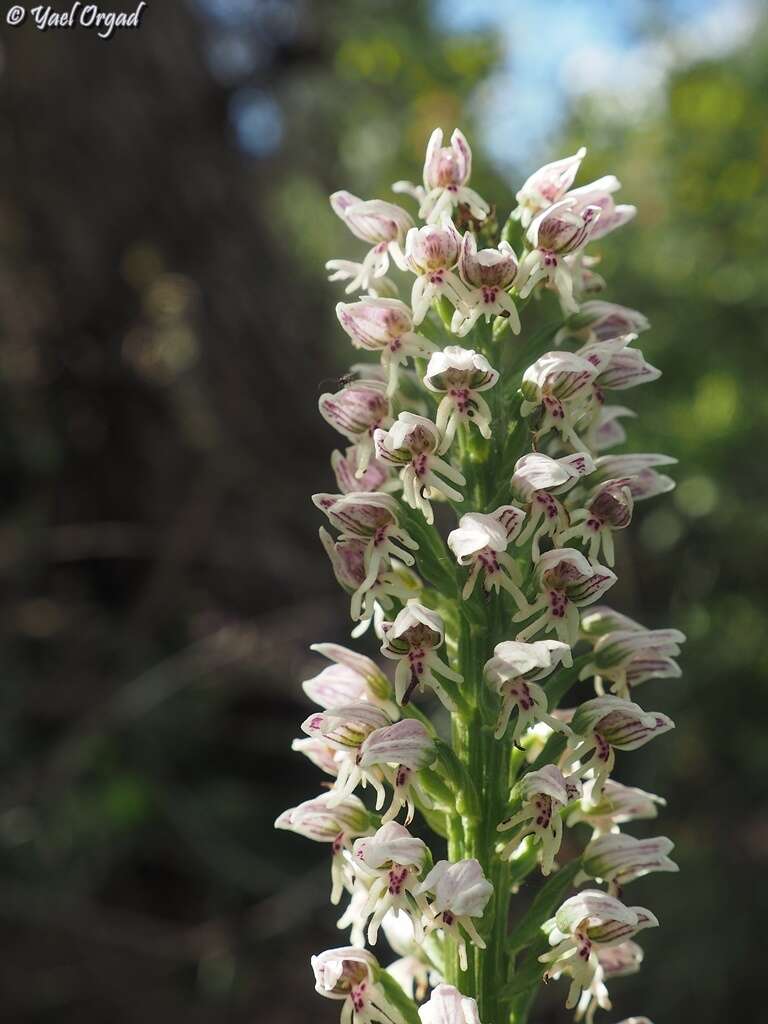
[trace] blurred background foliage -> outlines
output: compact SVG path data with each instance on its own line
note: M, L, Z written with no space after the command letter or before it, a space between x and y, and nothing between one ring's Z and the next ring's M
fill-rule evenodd
M641 700L677 718L677 733L621 764L622 778L670 798L658 828L675 839L682 873L637 883L632 899L657 911L664 927L647 939L644 973L617 985L615 1019L641 1012L656 1020L753 1020L761 1001L759 903L766 898L768 746L765 740L766 399L768 31L758 16L730 47L678 53L666 6L635 0L633 31L668 55L654 98L627 111L610 88L559 98L559 115L527 153L513 132L546 120L518 76L533 59L511 48L506 6L454 5L407 1L200 0L150 6L142 30L101 44L87 32L5 31L0 86L0 471L2 475L0 660L4 712L0 721L0 934L4 1021L182 1022L334 1020L337 1008L312 993L308 955L340 941L327 906L327 851L270 828L276 813L311 794L310 770L288 747L306 710L297 682L318 669L307 644L347 636L346 608L316 540L317 519L307 495L329 487L328 453L338 440L316 415L316 397L349 361L321 265L357 249L326 204L333 188L386 197L392 180L418 177L430 129L461 124L475 145L475 186L506 214L517 186L535 165L588 144L581 182L612 170L641 209L638 221L602 246L608 298L642 309L653 323L641 346L665 376L630 397L641 416L629 426L633 448L677 455L678 491L641 509L621 556L614 603L648 625L680 625L688 634L683 680L645 684ZM538 1021L565 1020L559 985L542 998ZM562 16L588 25L596 4L554 5ZM736 15L725 2L716 9L715 35L727 36ZM489 96L504 120L488 120Z

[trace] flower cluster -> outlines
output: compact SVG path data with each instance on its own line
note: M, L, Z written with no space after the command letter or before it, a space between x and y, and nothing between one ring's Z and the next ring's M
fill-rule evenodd
M672 489L668 455L623 452L631 410L610 397L659 377L635 342L650 325L639 311L593 297L601 287L594 244L631 220L636 208L615 202L620 183L611 175L574 188L585 150L536 170L517 192L517 204L500 231L489 204L471 186L472 154L464 134L454 130L448 146L437 128L427 146L422 185L398 181L393 191L417 201L412 213L391 202L334 192L331 207L364 249L356 259L330 260L331 280L344 281L348 300L336 305L337 320L355 348L375 356L318 401L321 415L347 442L330 458L337 491L312 498L328 523L319 532L339 584L349 594L354 637L372 626L383 662L331 643L313 648L332 662L302 685L315 707L294 744L326 776L322 793L281 814L275 825L331 846L332 903L348 899L338 927L349 930L350 946L326 950L312 959L318 993L342 1003L342 1024L475 1024L527 1019L532 986L550 978L570 978L566 1004L590 1024L597 1011L611 1006L607 983L639 969L643 953L634 936L659 922L651 911L624 901L625 886L651 871L677 871L669 838L627 835L622 826L656 817L663 800L614 779L617 754L636 750L674 727L668 716L635 703L635 689L648 679L678 677L682 632L644 626L598 602L615 583L616 543L632 520L636 504ZM558 883L544 886L523 918L509 913L510 897L536 869ZM371 951L382 931L398 958L384 969ZM447 856L436 861L417 814L447 845ZM544 328L523 334L523 321L549 306ZM580 704L560 706L573 688Z

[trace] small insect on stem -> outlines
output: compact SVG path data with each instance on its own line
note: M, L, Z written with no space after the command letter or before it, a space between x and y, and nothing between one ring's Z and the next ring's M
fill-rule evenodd
M336 391L349 386L355 379L355 373L349 373L337 378L325 378L318 383L318 393L323 393L332 388Z

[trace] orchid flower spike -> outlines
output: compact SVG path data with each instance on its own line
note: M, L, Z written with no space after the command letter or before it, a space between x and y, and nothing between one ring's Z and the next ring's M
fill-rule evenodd
M561 200L573 183L586 152L586 148L582 147L573 155L544 165L528 178L516 195L518 206L513 216L521 222L523 228L527 228L535 216Z
M419 1007L419 1016L422 1024L481 1024L476 1000L464 996L453 986L444 983L436 986L432 993L428 1002Z
M502 702L494 733L497 739L504 737L512 711L517 710L517 720L512 735L512 742L517 745L525 732L536 722L544 722L553 730L570 734L569 726L547 713L548 703L545 691L536 681L547 677L561 665L567 667L572 665L571 649L567 644L553 640L543 640L530 643L507 641L497 644L494 650L494 656L485 663L484 675L489 687L500 696Z
M594 1017L597 1009L611 1010L612 1006L606 982L618 978L634 974L639 971L643 958L643 949L632 940L627 940L617 945L596 949L597 967L592 982L588 988L584 989L578 1003L574 1017L577 1022L583 1021L587 1024L594 1024ZM651 1024L646 1018L630 1018L621 1024Z
M680 645L686 641L685 633L674 629L649 630L629 620L631 624L622 629L614 629L598 635L594 643L592 659L581 671L580 680L595 676L595 687L599 696L603 693L606 679L611 683L610 691L621 697L628 698L632 688L652 678L679 678L682 672L675 658L680 654Z
M463 235L458 265L460 276L467 289L463 306L457 308L452 318L451 331L463 337L470 332L482 315L487 324L492 316L500 316L507 320L514 334L519 334L521 329L520 319L514 302L507 290L512 286L518 271L517 259L510 245L503 240L496 249L486 248L478 252L475 237L470 231Z
M539 957L540 962L549 965L544 976L546 980L568 974L572 979L566 1003L567 1008L576 1007L583 989L588 989L599 967L598 953L605 948L609 948L632 938L636 933L645 928L658 926L658 920L650 911L642 907L628 907L615 898L598 890L586 890L564 901L555 916L542 925L553 949Z
M319 532L337 580L349 597L354 637L371 626L394 673L384 672L375 660L333 643L314 646L329 661L302 684L314 706L292 746L325 774L322 795L284 811L275 825L330 847L333 902L347 894L340 921L350 945L320 953L312 961L319 993L340 1003L342 1024L481 1024L525 1016L539 978L569 976L568 1004L581 1024L610 1008L610 979L638 969L643 953L632 937L658 922L650 911L621 902L621 886L651 871L676 871L666 836L638 839L621 832L627 822L656 818L662 799L611 779L617 750L632 750L675 726L665 714L645 711L628 698L645 679L676 676L683 634L671 629L651 630L599 603L614 582L614 534L630 525L635 503L672 489L667 455L625 452L627 418L635 414L614 396L660 375L634 344L649 323L639 311L603 300L600 260L588 247L634 217L635 207L617 204L618 179L611 174L574 188L584 149L535 171L517 192L517 206L500 232L494 209L471 188L472 153L461 131L429 138L421 185L394 184L418 200L419 222L395 204L334 192L331 207L365 246L358 258L330 260L327 270L347 290L335 313L353 347L373 354L318 399L321 416L346 440L330 458L336 486L312 498L329 522ZM530 331L518 357L495 347L507 327L517 335L531 298L560 306L557 326ZM519 919L508 902L538 864L543 875L558 873ZM383 931L397 959L385 968L367 949ZM560 707L578 678L590 689L580 707ZM392 263L412 279L403 297L388 276ZM435 833L448 858L433 864L426 828ZM416 691L432 690L422 707L411 706ZM586 825L563 842L563 828ZM501 969L511 955L514 978Z
M332 851L332 884L331 903L337 905L345 888L351 888L351 878L344 852L352 850L352 843L357 837L372 835L371 816L359 799L353 795L332 804L333 793L327 792L285 811L276 819L274 827L290 831L315 841L330 843Z
M452 444L457 429L460 424L474 423L485 439L490 439L492 414L487 403L480 393L494 387L500 375L480 353L457 346L447 346L444 350L436 352L430 357L423 383L432 392L444 395L439 404L436 417L436 426L442 437L439 453L444 454Z
M444 706L450 711L456 710L456 702L437 676L457 684L463 683L463 677L454 671L440 659L436 651L444 642L444 624L439 614L425 607L414 600L410 600L392 623L383 623L384 639L381 650L384 656L397 661L395 680L396 701L403 706L409 703L413 691L417 688L431 687Z
M485 949L485 943L474 925L473 918L481 917L493 893L493 885L486 879L480 863L475 859L467 859L452 863L446 860L437 861L416 892L432 894L428 912L427 930L441 929L452 937L458 946L459 962L462 970L467 970L467 959L466 944L462 931L480 949Z
M642 839L623 834L608 834L593 839L586 848L582 857L582 870L574 881L577 885L591 878L606 884L611 895L619 896L624 886L633 880L655 871L677 872L680 868L668 855L675 845L666 837Z
M572 548L556 548L543 553L536 565L536 578L539 594L533 604L518 612L514 617L515 621L525 621L538 612L542 613L518 634L517 641L528 641L541 631L550 632L554 630L561 641L571 645L575 644L578 638L579 622L579 609L596 601L616 582L616 576L611 570L597 563L591 563L584 555Z
M561 845L563 830L561 812L564 807L581 796L582 788L579 779L567 779L555 765L547 765L541 769L528 772L512 791L513 806L520 805L520 809L497 826L499 832L515 829L514 834L500 852L501 858L512 858L522 839L530 834L540 846L541 872L545 877L550 874Z
M561 767L565 768L583 760L586 755L591 753L589 760L581 764L578 770L582 778L590 771L594 780L593 797L600 800L605 782L613 769L615 761L615 750L634 750L646 744L649 740L674 728L674 722L667 716L658 712L646 712L635 703L615 696L595 697L585 702L577 708L571 720L571 727L577 738L573 741Z
M418 325L423 321L433 301L443 296L456 308L462 307L467 299L467 292L462 282L453 271L457 264L461 242L461 236L450 218L444 216L439 223L420 228L414 227L408 232L405 245L405 257L408 269L417 275L412 290L411 300L414 324Z
M385 916L390 910L397 914L403 912L410 917L414 931L414 938L417 943L423 942L422 918L427 911L426 898L415 894L420 874L430 856L428 848L422 840L412 836L404 826L390 820L372 835L354 843L352 862L355 874L355 886L366 894L356 916L358 923L363 923L370 918L366 934L369 946L377 943L379 929Z
M423 173L424 188L405 181L396 182L393 186L394 192L411 194L420 202L419 217L430 223L436 223L445 215L451 216L456 206L465 205L474 219L480 221L485 220L490 208L486 201L467 185L471 176L472 154L470 146L460 129L454 129L448 147L443 146L443 132L441 128L435 128L428 142Z
M388 427L392 422L385 384L376 380L359 380L343 387L334 394L326 393L319 398L319 410L324 419L356 447L358 468L356 474L359 478L366 470L374 451L373 436L376 429Z
M503 588L513 597L519 607L525 607L527 603L520 588L521 573L513 558L506 553L509 543L514 540L522 527L525 515L522 510L512 505L498 507L493 513L467 513L460 518L458 527L449 534L447 542L460 566L469 566L469 573L462 591L462 600L468 600L472 595L479 573L484 573L484 589L486 593Z
M402 412L389 430L377 429L374 434L377 456L382 461L401 468L400 476L403 486L403 500L412 508L421 512L429 525L433 523L435 517L429 500L433 489L456 503L463 500L463 495L447 483L444 478L460 486L466 485L465 477L438 454L442 446L442 436L436 424L424 417L408 412Z
M387 998L383 989L374 976L380 969L377 959L369 951L356 947L342 947L325 951L311 958L311 964L315 979L315 990L327 999L343 1000L340 1024L407 1024L398 1009Z
M593 827L593 838L610 833L618 833L620 825L633 821L655 819L658 815L658 806L666 806L666 801L662 798L638 788L629 787L612 779L605 781L601 793L595 793L595 779L585 781L582 801L569 812L566 823L569 827L579 823L584 823Z
M575 426L579 419L587 412L593 393L593 383L597 373L593 365L574 353L552 351L543 355L524 372L521 388L523 399L521 415L531 418L531 426L536 442L553 430L578 451L584 451L585 445L576 433Z
M410 358L423 358L435 351L437 346L422 335L415 332L411 311L406 304L395 298L366 298L353 303L339 303L336 307L337 319L350 338L354 347L380 353L382 365L388 376L387 394L391 396L396 391L398 380L398 368Z
M370 288L371 281L385 276L390 266L390 256L400 269L405 269L401 246L409 229L413 226L413 220L407 212L397 205L379 200L364 201L346 191L338 191L331 195L330 202L334 211L345 224L354 236L367 243L372 247L364 259L359 273L346 288L347 292Z
M565 507L555 496L567 492L583 478L594 471L594 463L587 453L578 452L558 459L539 453L531 453L520 458L515 465L511 483L513 497L527 506L527 524L516 540L519 545L531 542L532 559L536 563L540 557L540 541L545 537L553 537L565 531L570 524L570 517Z
M543 210L530 224L526 236L530 249L521 259L516 287L521 298L526 298L540 282L545 282L557 292L564 310L570 313L578 312L579 307L574 298L574 284L572 267L564 260L566 256L576 253L583 248L594 234L601 215L601 208L596 205L579 206L576 201L567 198Z

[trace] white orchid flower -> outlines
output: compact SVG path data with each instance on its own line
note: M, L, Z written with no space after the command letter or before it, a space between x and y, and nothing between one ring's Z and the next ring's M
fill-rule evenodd
M480 353L457 346L447 346L444 350L435 352L430 358L424 378L424 384L430 391L443 395L437 410L436 425L442 437L439 453L443 454L452 444L458 426L463 423L473 423L487 440L491 437L491 411L480 393L494 387L500 375Z

